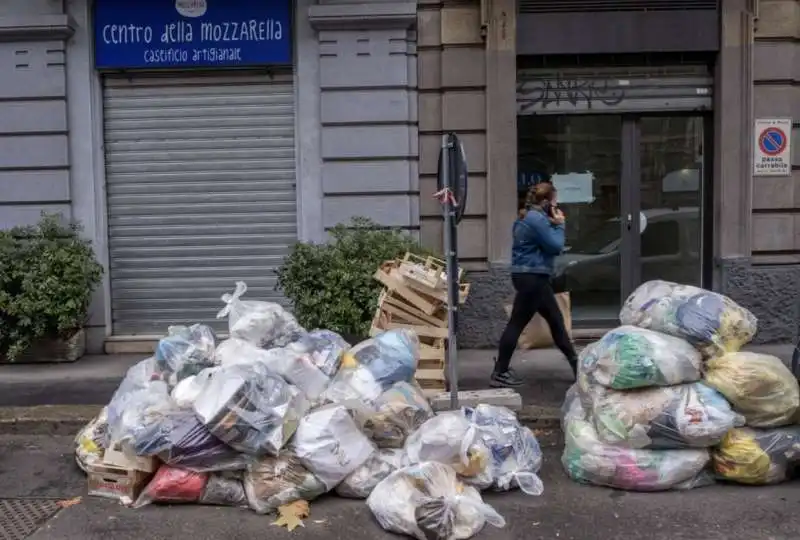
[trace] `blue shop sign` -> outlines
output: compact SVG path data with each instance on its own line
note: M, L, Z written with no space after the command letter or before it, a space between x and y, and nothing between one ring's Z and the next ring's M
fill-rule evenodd
M283 64L292 64L291 0L95 0L94 20L95 30L95 64L98 69L222 67L241 67Z

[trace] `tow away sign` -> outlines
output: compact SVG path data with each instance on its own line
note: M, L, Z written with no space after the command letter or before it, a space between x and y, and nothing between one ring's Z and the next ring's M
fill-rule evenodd
M756 119L754 134L754 176L790 176L792 168L791 161L791 141L792 119Z

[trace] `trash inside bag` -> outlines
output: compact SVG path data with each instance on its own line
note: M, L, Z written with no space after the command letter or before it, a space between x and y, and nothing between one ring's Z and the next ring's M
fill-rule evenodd
M587 384L585 374L579 374L581 398L587 406L600 439L606 443L633 448L662 449L703 448L717 445L731 428L744 425L744 418L733 411L725 398L715 390L700 382L666 387L656 387L626 391L611 390L601 386Z
M399 449L384 449L374 454L362 465L345 478L336 488L336 494L345 498L366 499L374 489L376 485L390 474L403 466L404 452Z
M339 334L328 330L316 329L302 336L296 341L286 346L296 352L309 354L313 364L329 378L332 378L338 372L343 353L352 347Z
M223 294L222 301L227 305L217 314L217 318L228 317L229 334L231 338L237 338L242 339L262 348L270 348L284 346L298 339L305 331L291 314L278 304L269 302L246 300L240 300L247 290L246 284L240 281L236 283L234 294Z
M176 405L181 408L189 408L193 407L194 403L201 393L205 385L208 381L219 368L215 367L211 368L206 368L196 375L190 376L180 381L172 390L170 394Z
M374 405L374 410L365 421L364 432L379 448L402 448L408 436L417 429L425 422L434 416L433 410L421 391L415 384L402 381L395 384L379 396Z
M199 504L206 505L235 507L244 508L248 507L248 501L239 473L235 474L227 473L213 473L209 477L204 490L198 502Z
M631 294L622 307L620 314L621 324L641 327L671 335L686 340L697 348L707 357L738 351L744 345L751 341L757 330L757 319L751 312L737 304L728 297L710 291L687 285L682 285L665 281L656 280L644 283Z
M176 410L166 414L157 422L150 423L150 433L140 436L133 450L138 456L157 456L168 465L198 472L223 471L244 469L250 460L214 436L191 410Z
M168 329L168 336L159 341L155 353L156 368L167 376L167 381L172 387L187 377L195 375L204 369L214 365L214 355L216 343L216 336L210 327L200 324L189 326L173 326Z
M164 465L160 467L152 479L133 504L133 508L140 508L149 504L156 503L166 504L197 503L202 496L208 481L208 474L189 471Z
M114 409L109 405L108 431L104 447L108 448L114 445L121 445L123 452L127 455L132 457L138 455L136 449L152 440L152 431L158 428L165 416L177 410L177 406L171 398L166 383L159 381L155 381L146 386L123 395L118 400L114 401ZM110 413L113 409L115 416Z
M300 389L308 399L315 401L320 398L330 381L329 377L314 365L311 354L289 347L278 347L267 350L262 349L243 339L232 338L223 342L217 349L217 361L223 366L260 364L272 372L283 377L286 381Z
M625 390L656 386L667 386L696 381L701 379L702 354L685 340L657 332L632 326L622 326L607 333L598 341L585 348L580 355L580 369L589 376L592 381L612 389Z
M327 491L327 487L312 473L306 469L295 455L287 451L282 451L278 457L267 456L250 465L244 475L243 483L250 508L259 514L267 514L275 511L279 507L299 500L312 501Z
M194 404L194 410L201 422L218 438L240 452L258 456L267 454L276 455L295 432L299 419L309 408L308 402L297 389L288 384L280 377L270 372L262 366L256 365L230 365L217 371L208 382Z
M708 384L716 389L729 400L735 410L745 416L747 425L753 427L776 427L792 423L793 418L800 407L800 390L797 379L778 357L750 352L737 352L710 359L707 364L705 379Z
M103 445L105 440L108 426L107 421L108 410L105 406L99 414L84 427L80 431L77 435L74 442L76 464L86 473L88 473L88 468L98 464L102 461L104 453L104 449Z
M113 395L108 405L108 425L115 425L119 423L120 417L127 408L132 394L137 391L149 388L151 384L158 382L163 385L166 383L161 382L161 373L157 370L155 358L152 357L141 361L129 368L123 380ZM104 445L108 445L108 436Z
M466 539L478 534L487 523L496 527L505 527L505 520L493 508L484 502L476 489L461 483L453 469L447 465L435 462L424 462L403 468L391 474L377 485L367 500L367 504L381 526L387 531L408 535L421 540L451 540Z
M430 419L408 437L405 447L408 462L412 464L430 461L446 464L451 467L469 483L484 490L493 484L491 473L490 451L479 436L477 426L470 422L461 411L446 411Z
M712 451L714 471L722 479L743 484L756 485L774 484L800 477L800 425L780 428L760 429L742 428L731 430L719 446Z
M356 345L343 354L340 370L332 382L325 396L327 400L336 403L352 400L372 402L397 382L413 382L419 358L419 340L414 332L406 330L389 330Z
M367 460L377 449L359 429L349 411L343 406L334 405L316 410L302 418L297 429L293 443L293 451L308 470L314 474L326 487L326 492L331 490Z
M464 412L466 417L479 428L478 435L490 452L490 464L492 483L492 488L498 491L508 491L519 487L527 495L542 495L544 488L542 482L537 474L542 466L542 454L538 441L530 429L520 424L515 414L507 408L484 404L480 404L473 409L466 408Z
M707 449L657 450L628 449L603 443L599 438L591 422L586 420L586 413L580 414L580 401L569 397L564 407L568 414L564 419L565 447L562 456L562 465L568 476L577 482L627 490L648 492L699 487L713 483L713 478L705 470L711 460Z

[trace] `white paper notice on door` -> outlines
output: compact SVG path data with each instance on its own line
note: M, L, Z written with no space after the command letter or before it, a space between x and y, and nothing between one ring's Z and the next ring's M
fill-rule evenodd
M585 203L592 203L595 199L593 193L593 184L594 176L592 172L589 171L581 173L574 172L561 174L557 173L552 175L551 180L558 193L558 204Z

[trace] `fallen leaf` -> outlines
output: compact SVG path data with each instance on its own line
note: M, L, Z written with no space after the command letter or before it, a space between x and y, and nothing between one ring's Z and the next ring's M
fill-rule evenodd
M81 503L82 497L79 496L71 499L58 501L56 505L63 509L71 507Z
M299 526L305 526L302 520L309 517L310 511L308 502L304 500L300 500L278 507L279 516L272 525L285 526L290 533Z

